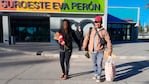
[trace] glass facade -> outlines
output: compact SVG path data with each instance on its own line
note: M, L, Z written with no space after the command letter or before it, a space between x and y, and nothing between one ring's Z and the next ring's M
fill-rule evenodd
M49 42L50 40L50 27L49 18L47 17L31 17L27 16L29 17L10 17L11 23L11 36L14 36L17 43L18 42Z
M114 41L128 41L132 39L132 35L131 35L133 31L132 31L134 28L134 24L128 23L108 23L108 29L107 29L111 37L111 40Z

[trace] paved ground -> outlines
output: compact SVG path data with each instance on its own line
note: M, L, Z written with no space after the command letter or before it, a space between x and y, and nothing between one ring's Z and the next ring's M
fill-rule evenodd
M135 43L131 43L117 44L114 45L114 53L119 56L149 56L149 42L139 42Z
M96 84L96 82L90 78L93 76L92 65L92 63L91 59L88 59L83 56L84 52L79 52L75 49L71 60L70 79L65 81L59 79L60 71L60 69L59 64L58 57L50 56L55 54L59 51L57 51L58 48L53 46L49 44L34 44L34 46L31 42L31 44L18 44L14 46L8 46L10 47L1 44L0 51L0 84ZM117 56L115 59L116 68L117 74L116 72L116 77L114 82L102 82L102 84L149 84L149 61L148 52L145 50L149 50L149 43L129 43L127 44L115 44L114 47L114 52ZM48 56L43 56L45 55L39 56L35 56L35 52L40 50L43 50ZM104 71L102 77L104 78ZM79 56L77 57L75 59L75 56Z
M20 53L32 55L37 55L35 54L39 51L43 51L42 54L42 55L47 56L54 56L54 57L58 56L59 48L56 44L44 43L18 43L15 45L9 45L11 46L0 44L0 50L9 51L17 52L17 53L19 52ZM113 53L117 56L123 58L121 57L126 58L126 57L129 58L127 57L133 58L137 58L135 57L140 58L140 57L144 58L148 58L149 54L149 42L138 42L134 43L127 43L113 44ZM79 50L75 48L74 51L74 56L72 57L80 57L80 55L84 55L84 53L80 52L77 51Z

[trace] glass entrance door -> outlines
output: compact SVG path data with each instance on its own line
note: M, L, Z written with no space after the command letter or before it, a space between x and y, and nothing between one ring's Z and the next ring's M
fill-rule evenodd
M131 25L127 23L128 24L124 23L126 24L122 23L117 24L119 23L109 23L108 26L108 31L110 35L112 41L130 41L131 39L131 35L130 35L133 31L130 30L134 27L132 26Z
M47 17L33 17L19 18L16 17L11 19L12 21L12 25L11 23L12 29L12 33L10 33L14 35L12 36L15 36L16 41L19 42L49 42L50 40L50 31L49 22L49 18Z
M16 27L16 32L17 30L16 36L16 40L19 42L48 42L49 40L49 29L48 28L40 27Z

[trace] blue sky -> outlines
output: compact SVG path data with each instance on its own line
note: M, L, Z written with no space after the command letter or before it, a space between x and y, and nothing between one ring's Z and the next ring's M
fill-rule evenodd
M149 25L149 7L147 10L146 5L148 2L149 4L149 0L108 0L108 5L111 6L116 6L129 7L140 7L140 11L141 11L140 16L140 20L142 27L144 24L144 23Z

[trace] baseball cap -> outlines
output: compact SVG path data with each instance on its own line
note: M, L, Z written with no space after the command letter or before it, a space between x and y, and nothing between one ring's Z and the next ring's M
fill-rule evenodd
M96 16L95 18L95 22L101 22L102 24L102 17L100 16Z

